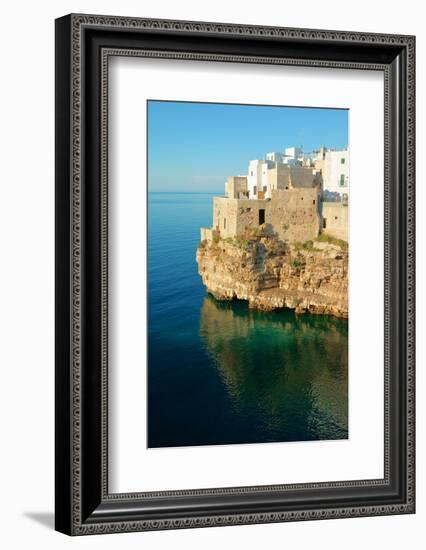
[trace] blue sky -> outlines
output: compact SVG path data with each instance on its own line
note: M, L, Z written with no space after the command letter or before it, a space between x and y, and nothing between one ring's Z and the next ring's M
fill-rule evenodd
M302 146L306 153L323 145L332 148L344 148L348 146L348 110L337 109L281 107L180 102L148 101L148 181L149 191L202 192L223 192L225 181L228 175L246 174L249 160L263 157L269 151L282 151L285 147Z

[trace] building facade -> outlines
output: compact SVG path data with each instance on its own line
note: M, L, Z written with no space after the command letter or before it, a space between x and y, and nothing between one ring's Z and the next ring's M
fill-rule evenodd
M225 193L228 198L244 198L244 197L248 198L248 185L247 176L228 176L225 186Z
M322 232L347 241L348 237L348 214L347 201L335 200L334 196L348 198L349 186L349 156L347 150L339 151L329 150L324 147L305 156L301 148L293 147L285 150L283 154L274 152L267 153L265 160L253 160L249 163L247 176L228 176L225 186L225 197L214 197L212 227L201 229L201 240L211 240L215 237L228 238L242 237L258 227L270 234L275 234L282 241L303 242L314 239ZM333 198L333 202L324 202L324 196L328 192Z
M275 162L283 163L284 161L284 153L278 152L270 152L265 155L265 159L270 161Z
M325 153L321 171L323 179L323 187L326 192L338 194L340 198L344 199L349 197L349 154L348 150L341 150L337 151L327 150Z
M321 229L323 233L339 239L349 242L349 209L347 203L335 202L321 202Z
M284 149L284 158L283 162L286 164L293 165L302 164L303 162L303 149L300 147L289 147Z
M268 182L268 170L276 164L275 162L268 160L253 160L249 163L247 180L249 197L254 199L265 198L267 192Z
M271 199L232 199L225 197L214 197L213 212L213 224L211 236L217 235L223 238L229 238L242 237L262 226L267 233L276 234L280 240L303 242L314 239L318 236L321 222L318 203L319 195L316 188L302 188L300 189L286 189L273 190ZM201 238L209 240L206 233L202 232Z

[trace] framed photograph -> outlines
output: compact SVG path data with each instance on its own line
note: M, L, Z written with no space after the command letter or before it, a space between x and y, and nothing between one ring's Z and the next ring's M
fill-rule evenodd
M414 513L414 320L415 38L408 36L72 14L56 20L56 530L73 535Z

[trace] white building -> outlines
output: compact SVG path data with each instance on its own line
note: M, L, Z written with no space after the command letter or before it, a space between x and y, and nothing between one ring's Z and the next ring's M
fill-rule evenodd
M323 187L324 191L331 193L338 193L341 198L349 198L349 153L347 149L338 151L330 150L326 150L324 154L323 166L322 167Z
M305 160L311 154L306 155L301 147L289 147L285 148L284 152L275 152L277 151L270 152L265 155L265 160L270 161L275 163L279 163L291 165L305 165Z
M303 152L302 148L298 147L287 147L289 148L285 148L284 154L284 158L283 162L286 164L293 165L301 164L303 160Z
M251 160L249 164L248 171L247 182L249 194L249 198L258 198L259 192L263 193L267 193L268 189L268 168L274 166L274 162L270 160Z
M280 165L295 166L301 166L314 169L314 173L321 173L325 200L349 199L349 153L347 149L341 150L330 150L323 146L317 150L304 154L302 147L291 147L285 148L284 153L276 152L270 152L265 155L265 160L251 160L248 167L247 188L249 198L256 199L265 199L270 198L270 193L268 175L268 170Z
M302 164L305 166L315 166L317 165L322 168L322 161L324 160L326 148L322 147L320 149L311 151L312 152L307 153L303 153L303 160Z
M266 154L265 159L269 161L283 163L284 161L284 154L280 152L271 152Z

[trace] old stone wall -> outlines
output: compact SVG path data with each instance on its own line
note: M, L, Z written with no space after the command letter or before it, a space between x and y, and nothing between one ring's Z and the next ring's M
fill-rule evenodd
M226 193L228 198L239 198L239 193L248 193L247 176L229 176L227 179L227 186Z
M273 168L268 169L268 186L270 190L279 189L290 189L290 171L287 165L280 164L276 164L277 165Z
M231 199L220 197L214 197L213 214L213 229L219 231L222 238L234 237L242 234L247 230L251 228L257 228L259 225L259 209L266 209L268 205L268 201L249 199Z
M318 213L318 191L314 188L306 189L273 190L267 222L272 225L279 238L284 241L295 242L302 242L315 239L318 235L320 227L320 217Z
M278 189L283 189L283 190L300 187L307 188L317 186L320 182L319 176L314 174L312 167L294 166L280 164L276 164L276 167L268 169L268 185L271 190Z
M213 241L214 237L215 237L217 232L214 229L210 228L202 228L204 227L200 228L200 235L201 241L206 241L210 242Z
M219 231L222 238L241 236L262 226L271 233L275 233L282 240L294 242L303 242L314 239L318 236L320 225L320 217L318 213L318 193L316 189L303 189L273 190L271 199L267 200L239 199L231 199L215 196L214 202L213 229Z
M268 219L270 207L270 201L266 200L238 200L237 235L243 235L251 231L258 229L261 221L260 216L262 216L261 211L263 210L265 223L269 223Z
M349 236L349 205L338 202L322 202L322 232L329 235L343 240L348 242Z
M221 197L214 197L213 212L213 229L220 232L220 236L223 238L232 237L237 235L237 227L238 199Z

